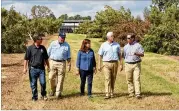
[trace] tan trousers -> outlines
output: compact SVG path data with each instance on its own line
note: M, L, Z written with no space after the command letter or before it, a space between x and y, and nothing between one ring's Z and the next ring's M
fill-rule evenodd
M49 79L51 87L52 92L55 93L56 91L56 96L58 96L62 93L63 89L63 84L65 76L66 70L66 64L65 60L64 62L58 62L51 60L50 61L50 68Z
M141 63L131 64L125 63L126 80L127 80L128 87L128 91L130 95L134 95L134 92L136 95L140 95L141 91L140 79L141 67Z
M118 66L118 62L103 62L104 69L103 69L105 77L105 90L106 96L110 97L109 96L111 95L112 97L114 92L114 88L117 72Z

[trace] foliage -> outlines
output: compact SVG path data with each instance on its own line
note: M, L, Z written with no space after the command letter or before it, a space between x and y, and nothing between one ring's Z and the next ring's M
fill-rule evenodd
M62 14L59 18L59 19L68 20L91 20L91 17L89 16L84 16L84 17L78 14L74 16L69 16L66 14Z
M149 17L149 19L152 24L151 28L147 34L146 34L142 43L143 44L146 51L156 52L157 53L171 55L179 55L179 11L178 2L172 4L165 2L167 5L163 5L166 7L161 10L158 6L153 6L151 7L151 11ZM167 4L171 4L169 5Z
M3 8L1 8L2 12L1 13L2 19L1 23L2 23L1 29L2 27L2 42L1 47L2 45L2 50L0 50L4 53L17 53L24 52L26 47L25 46L26 43L29 37L32 39L32 37L36 34L41 33L45 33L50 34L57 33L61 24L62 24L62 20L60 19L56 19L50 9L47 8L49 7L41 6L36 6L32 7L32 14L33 18L31 19L30 19L26 16L19 13L15 11L13 6L12 6L9 11Z
M80 24L79 25L77 29L76 28L75 33L82 34L87 34L89 29L92 25L93 24L89 21L86 21Z

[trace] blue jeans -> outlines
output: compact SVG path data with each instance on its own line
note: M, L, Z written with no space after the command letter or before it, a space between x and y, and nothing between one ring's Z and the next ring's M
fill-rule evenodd
M29 71L30 84L32 91L32 96L33 94L32 99L38 99L37 83L37 81L38 77L40 82L41 88L41 94L42 96L46 96L46 81L45 74L45 70L41 69L33 68L31 67Z
M81 94L84 94L86 80L87 77L88 83L88 95L92 95L92 87L93 75L93 71L88 71L80 70L80 74L81 82L80 88Z

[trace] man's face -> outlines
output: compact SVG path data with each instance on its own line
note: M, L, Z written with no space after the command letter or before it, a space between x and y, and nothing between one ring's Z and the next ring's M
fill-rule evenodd
M40 40L36 40L36 44L39 45L43 44L42 43L42 37Z
M127 37L127 41L130 45L133 41L133 38L131 38L131 35L128 35Z
M64 43L65 42L65 38L64 37L60 37L59 35L58 40L60 43Z
M112 34L109 38L108 36L108 40L112 42L114 41L114 36Z

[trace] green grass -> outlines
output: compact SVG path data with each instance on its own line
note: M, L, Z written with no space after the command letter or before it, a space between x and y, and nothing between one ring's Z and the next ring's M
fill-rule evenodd
M117 97L113 99L107 101L103 99L104 93L104 75L102 72L98 72L94 77L93 82L93 92L94 98L89 100L87 98L87 100L83 97L78 97L80 84L80 77L76 75L75 74L77 53L80 48L83 39L85 39L85 35L75 34L67 34L67 38L66 41L70 44L71 48L72 62L72 71L67 73L65 78L63 95L68 96L76 97L74 101L76 103L73 109L170 109L174 109L178 108L179 100L179 82L175 81L172 81L175 79L169 75L166 74L172 71L176 72L179 65L177 61L165 56L157 54L146 52L142 64L142 71L141 78L142 94L145 100L142 100L142 102L135 99L130 100L126 99L127 95L127 86L124 71L118 73L115 86L115 92ZM90 38L91 42L92 48L94 50L96 57L97 62L98 60L98 55L97 53L101 43L99 39L94 38ZM81 105L88 104L88 106L79 106L78 102L82 101L80 102L82 102ZM49 92L50 91L49 84L47 85L48 91ZM177 103L172 103L172 101L176 102ZM166 105L161 105L163 104L168 104ZM56 39L55 36L54 39ZM167 99L170 98L169 100Z

